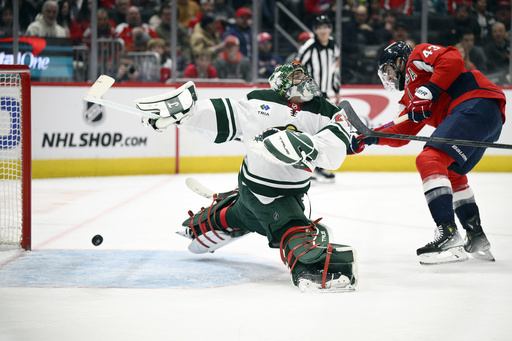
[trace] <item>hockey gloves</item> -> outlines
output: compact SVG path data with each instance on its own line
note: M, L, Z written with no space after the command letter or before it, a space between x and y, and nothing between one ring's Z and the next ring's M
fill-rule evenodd
M426 85L422 85L418 88L417 88L414 96L408 106L407 109L408 118L413 122L418 123L431 116L432 113L431 108L433 103L437 101L438 97L437 91L432 86Z
M270 162L281 165L290 165L296 168L311 171L315 168L313 164L318 156L318 151L313 140L310 135L290 130L281 130L274 128L270 128L255 137L251 145L251 149L257 154L263 157Z
M359 135L356 131L354 134L354 132L350 134L350 143L347 147L347 155L352 155L361 153L365 148L367 145L378 144L380 138L376 137L365 137L361 135Z
M159 131L173 124L179 124L190 116L192 107L197 99L195 84L190 81L170 93L138 99L134 100L138 109L156 114L160 116L160 118L152 118L142 117L142 125L151 127L156 130Z

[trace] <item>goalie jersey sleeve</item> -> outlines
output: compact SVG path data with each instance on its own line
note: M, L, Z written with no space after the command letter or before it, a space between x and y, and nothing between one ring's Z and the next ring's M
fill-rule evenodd
M210 142L221 143L241 139L246 146L246 154L240 172L241 179L254 193L270 197L292 194L302 194L308 190L311 173L288 166L275 165L253 152L250 147L254 136L269 128L288 129L306 133L312 136L317 146L319 155L314 165L329 169L338 169L346 156L346 149L349 142L349 129L347 121L342 111L322 97L316 97L310 101L299 105L290 103L283 97L272 90L256 90L251 92L245 97L237 101L225 98L202 100L196 102L193 113L190 118L180 126L200 134Z

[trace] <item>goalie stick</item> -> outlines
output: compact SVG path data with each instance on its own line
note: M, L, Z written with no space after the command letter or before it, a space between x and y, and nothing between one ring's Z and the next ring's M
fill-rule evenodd
M205 186L195 179L190 177L188 177L185 182L187 186L195 193L208 199L213 200L219 201L234 193L234 192L238 190L226 192L215 192Z
M140 116L145 117L156 119L160 118L159 115L129 107L112 101L105 100L101 98L111 87L115 82L113 78L106 75L101 75L92 86L84 96L83 98L85 101L94 103L98 104L125 112Z
M215 192L205 186L195 179L190 177L188 177L185 182L188 187L194 192L199 195L211 200L213 200Z
M348 101L344 100L339 105L345 112L349 121L357 130L359 134L370 137L378 137L405 140L429 142L445 144L462 145L476 147L489 148L512 149L512 145L479 141L464 140L444 138L399 134L379 132L372 130L365 125L358 116Z

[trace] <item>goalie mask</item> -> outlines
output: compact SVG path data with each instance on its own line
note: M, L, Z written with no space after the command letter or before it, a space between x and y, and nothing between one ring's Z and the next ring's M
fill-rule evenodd
M306 68L298 61L294 61L278 67L274 72L269 79L269 82L272 89L288 99L299 96L301 100L306 102L311 100L316 96L322 97L322 95L316 82L312 79L310 74Z
M412 50L408 44L402 41L398 41L388 46L382 53L379 60L378 74L381 81L385 88L390 91L400 91L404 90L405 82L405 71L408 60Z

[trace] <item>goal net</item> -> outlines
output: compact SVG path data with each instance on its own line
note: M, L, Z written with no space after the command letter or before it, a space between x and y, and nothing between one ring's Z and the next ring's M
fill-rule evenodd
M31 199L31 153L30 118L30 73L29 68L21 65L0 65L0 246L6 246L21 247L30 251L31 227L30 203Z

